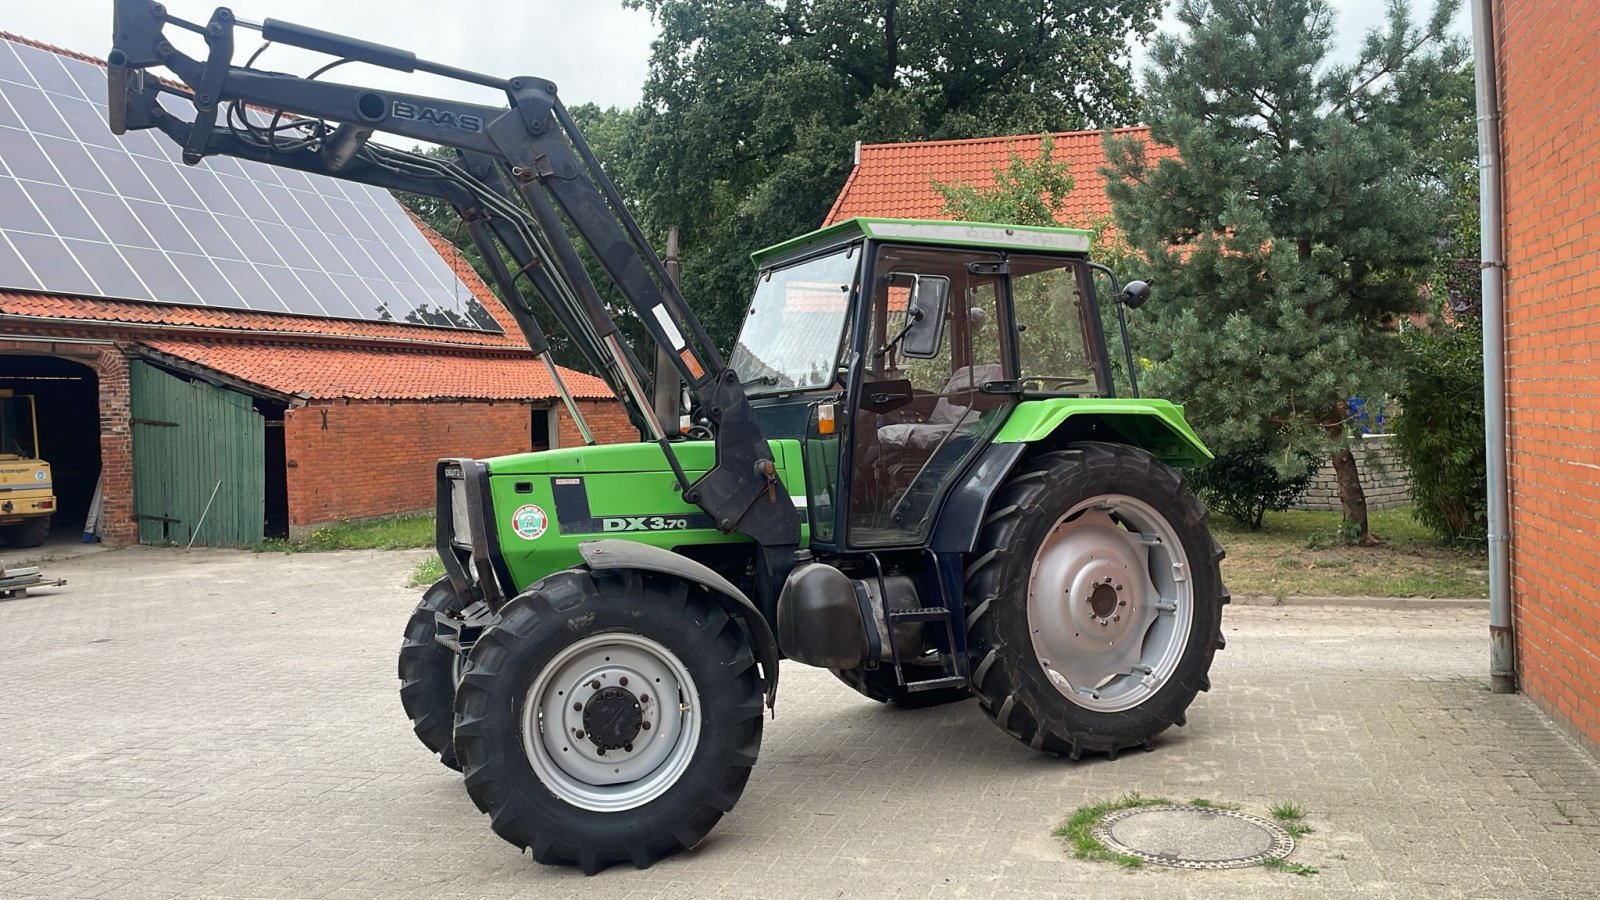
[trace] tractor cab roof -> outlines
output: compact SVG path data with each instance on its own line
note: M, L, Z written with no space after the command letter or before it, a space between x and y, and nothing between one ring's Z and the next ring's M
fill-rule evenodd
M1079 229L941 220L925 220L857 217L843 221L755 252L751 257L760 269L785 259L810 253L829 246L842 245L864 238L901 243L986 248L1016 251L1041 251L1053 253L1088 254L1094 232Z

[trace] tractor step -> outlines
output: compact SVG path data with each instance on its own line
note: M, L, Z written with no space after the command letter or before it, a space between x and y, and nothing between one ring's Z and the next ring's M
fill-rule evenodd
M434 641L463 657L469 655L474 644L485 628L494 621L493 614L481 600L466 607L459 618L447 612L435 612L436 630Z
M968 679L963 675L942 677L912 682L907 682L904 686L908 692L918 692L963 686L968 683Z
M889 618L896 623L913 622L942 621L947 620L950 615L949 610L943 607L927 607L923 608L901 609L892 609L888 611Z

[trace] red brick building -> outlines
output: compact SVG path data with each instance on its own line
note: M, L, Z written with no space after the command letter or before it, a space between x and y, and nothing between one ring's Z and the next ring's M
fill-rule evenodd
M252 183L250 169L219 164L215 180L239 201L300 202L263 236L288 235L319 201L316 191L327 190L341 216L362 202L367 215L423 234L387 233L424 256L438 286L476 301L474 326L440 327L438 317L420 303L377 295L382 317L320 316L244 307L242 287L229 307L202 293L184 303L120 299L106 287L118 273L98 270L90 259L140 272L139 287L156 285L136 264L160 253L178 259L171 247L125 248L114 234L130 209L147 213L164 202L184 217L199 211L123 190L138 175L140 191L174 189L174 161L154 139L133 156L94 124L104 121L103 91L96 107L94 61L0 33L0 150L0 192L30 199L41 215L0 213L0 387L37 396L42 456L51 463L59 501L55 532L79 532L99 484L98 534L106 543L186 539L199 524L199 501L213 507L199 543L218 542L224 517L272 534L294 533L336 520L394 514L433 506L433 462L443 455L490 456L580 442L545 367L530 354L510 316L451 244L407 217L387 193L339 194L334 182ZM568 371L563 378L601 441L637 440L637 432L600 378ZM21 288L32 279L47 282L40 254L64 248L74 252L84 292ZM155 394L195 395L194 422L148 412ZM119 220L68 221L61 216L75 197L86 210L113 210ZM332 303L316 296L289 298L280 285L265 295L297 304ZM171 492L182 514L152 505L156 491ZM332 276L354 296L358 271ZM347 248L360 236L354 226L333 236ZM238 271L239 261L219 257L214 272ZM189 221L182 231L204 247L207 238ZM214 213L222 232L243 221ZM288 285L322 284L310 273ZM280 276L293 275L286 250ZM87 159L82 178L68 167ZM368 284L389 285L381 271Z
M1600 547L1600 67L1600 8L1594 3L1500 2L1493 5L1499 99L1504 216L1506 372L1512 592L1519 686L1529 697L1594 749L1600 749L1600 591L1592 570Z

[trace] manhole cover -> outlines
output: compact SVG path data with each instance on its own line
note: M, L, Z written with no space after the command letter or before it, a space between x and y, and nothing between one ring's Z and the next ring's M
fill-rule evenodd
M1092 834L1110 849L1154 864L1191 869L1226 869L1258 866L1270 859L1282 859L1294 849L1293 837L1271 821L1236 811L1190 806L1169 805L1127 809L1110 813L1091 829Z

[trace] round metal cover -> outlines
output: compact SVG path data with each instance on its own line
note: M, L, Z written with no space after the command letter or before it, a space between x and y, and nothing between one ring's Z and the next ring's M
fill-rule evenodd
M1277 824L1263 818L1231 810L1180 805L1165 805L1126 809L1109 813L1090 832L1110 850L1129 855L1153 864L1190 869L1228 869L1258 866L1270 859L1283 859L1295 848L1293 838Z

